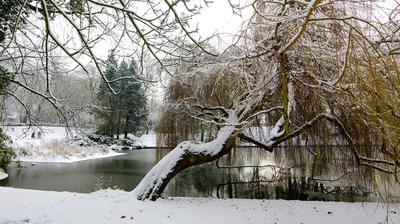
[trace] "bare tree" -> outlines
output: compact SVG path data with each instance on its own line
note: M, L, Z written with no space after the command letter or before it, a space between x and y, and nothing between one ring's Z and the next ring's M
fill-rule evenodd
M0 63L16 76L12 83L41 97L59 111L61 117L67 122L69 117L61 104L63 99L55 96L51 87L52 78L57 72L57 64L62 61L65 66L64 72L69 73L74 70L79 69L87 73L91 72L90 68L95 67L103 82L105 82L113 93L117 94L116 90L112 89L110 84L119 80L108 80L104 75L104 59L107 54L107 50L112 50L121 57L136 57L142 65L140 67L144 68L143 64L150 56L160 64L164 66L163 58L167 55L173 55L177 50L190 52L192 49L180 43L187 39L192 42L194 47L207 51L202 45L202 41L197 38L193 30L188 29L188 20L199 11L200 5L208 4L207 1L195 3L189 3L181 0L172 2L166 0L148 1L136 1L116 0L112 1L74 0L67 1L45 0L35 1L19 1L20 9L16 16L8 24L13 32L8 35L0 48ZM43 74L45 78L43 90L35 88L25 81L28 75ZM142 81L150 84L153 80L142 73L141 77ZM173 75L164 67L169 76ZM25 14L27 19L21 20ZM9 92L14 98L16 96ZM17 100L22 103L22 99Z

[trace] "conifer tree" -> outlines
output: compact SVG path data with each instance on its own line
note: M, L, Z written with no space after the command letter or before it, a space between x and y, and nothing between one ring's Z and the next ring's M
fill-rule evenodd
M109 135L110 137L114 136L116 128L116 120L115 116L116 110L116 97L109 88L106 83L102 82L100 86L99 85L99 90L97 96L99 106L97 107L95 112L98 119L99 119L99 123L97 132L101 134ZM106 67L105 75L108 80L112 80L118 77L118 73L117 75L118 69L118 63L113 52L111 52L106 62L107 66ZM118 84L118 82L110 83L111 88L116 89L118 88Z
M127 137L127 133L131 132L137 135L141 134L143 131L145 122L147 118L147 106L145 92L143 88L142 83L139 79L137 66L136 61L132 60L128 68L128 73L133 77L127 80L122 88L122 94L121 96L124 100L126 110L124 136Z
M120 134L124 133L124 138L128 138L128 133L132 133L139 136L143 131L145 122L147 118L147 108L145 92L137 72L137 66L135 61L133 59L129 64L123 60L119 65L113 54L110 54L107 61L107 66L105 74L108 80L118 80L109 84L117 94L113 94L104 82L100 85L98 95L99 106L96 111L97 116L99 119L98 133L108 135L112 137L115 135L118 139Z

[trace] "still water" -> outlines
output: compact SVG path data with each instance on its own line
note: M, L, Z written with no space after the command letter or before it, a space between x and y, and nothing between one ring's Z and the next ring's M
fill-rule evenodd
M21 188L42 190L63 191L77 192L86 193L105 188L116 188L129 191L135 187L156 162L155 153L155 149L148 150L134 151L118 156L78 162L72 163L37 163L33 166L28 162L21 162L22 168L18 168L16 163L12 163L8 169L9 178L0 181L0 185Z
M256 198L279 199L316 200L345 201L374 201L378 199L376 191L370 183L366 182L367 178L359 178L359 172L350 172L352 167L342 165L350 162L335 159L335 163L328 165L323 156L319 156L319 165L313 164L314 157L304 149L278 150L273 153L264 152L256 148L236 148L229 154L216 163L211 163L187 169L172 180L165 191L166 196L210 197L229 198ZM144 149L146 150L131 151L119 156L66 164L42 163L22 163L23 167L19 168L14 162L8 167L9 178L0 181L0 186L7 186L19 188L58 191L80 192L85 193L108 188L121 189L127 191L132 191L145 175L155 164L159 160L168 153L169 149ZM319 172L317 168L330 171L323 173ZM396 194L390 196L394 200L398 200Z

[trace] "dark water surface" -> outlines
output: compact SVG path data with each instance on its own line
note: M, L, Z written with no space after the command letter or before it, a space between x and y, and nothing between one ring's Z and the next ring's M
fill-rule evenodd
M372 184L368 183L368 179L360 178L359 173L352 173L352 168L348 165L351 161L335 159L335 163L327 163L322 155L318 157L318 165L313 164L315 157L303 149L278 150L273 153L268 153L255 148L235 148L232 153L222 158L218 163L212 163L187 169L172 180L165 191L165 195L171 196L238 198L294 199L301 200L359 201L374 201L378 199ZM112 157L66 164L44 163L37 163L33 167L31 163L21 163L25 168L18 168L16 163L11 164L8 171L9 177L4 180L0 180L0 186L7 186L19 188L58 191L80 192L85 193L107 188L122 189L128 191L133 190L145 175L155 164L159 160L168 153L169 149L146 149L137 151L130 151L123 155ZM323 174L317 170L329 170ZM331 162L333 158L325 158Z
M126 154L112 157L69 163L37 163L33 167L31 162L20 162L25 168L18 168L16 163L12 163L9 167L8 171L9 177L4 180L0 180L0 185L20 188L57 191L66 191L86 193L106 188L116 188L129 191L133 189L141 180L144 176L155 164L155 150L151 150L133 151Z

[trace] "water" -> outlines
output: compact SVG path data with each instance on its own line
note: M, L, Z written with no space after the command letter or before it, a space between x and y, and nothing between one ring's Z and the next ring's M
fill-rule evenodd
M155 150L144 150L140 151L133 151L123 155L112 157L66 164L64 163L38 163L34 166L30 165L33 163L21 163L25 168L18 168L16 162L10 165L8 170L9 178L0 181L0 185L21 188L42 190L61 191L79 192L86 193L106 188L116 188L129 191L133 189L141 180L144 176L155 164Z
M315 200L346 201L373 201L378 199L371 184L365 181L369 178L359 178L358 173L348 172L352 167L343 165L352 162L346 160L334 159L335 163L327 165L322 152L317 167L313 163L314 157L304 149L284 149L276 150L273 154L254 148L236 148L230 154L222 158L218 163L212 163L190 168L179 174L169 184L165 192L166 196L214 197L225 198L257 198L280 199ZM9 168L9 178L0 181L0 185L20 188L44 190L79 192L86 193L107 188L121 189L127 191L132 191L149 170L164 156L168 153L169 149L145 149L147 150L134 151L118 156L67 164L39 163L33 166L29 163L22 163L25 168L18 168L14 162ZM321 179L334 179L343 174L347 174L336 181L319 181L311 180L311 176Z

